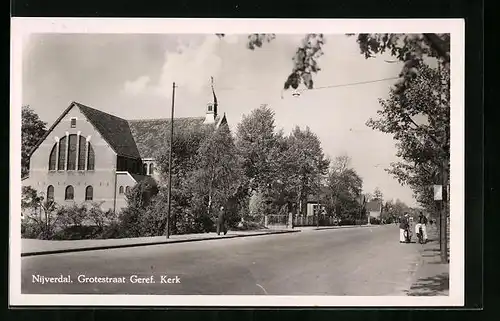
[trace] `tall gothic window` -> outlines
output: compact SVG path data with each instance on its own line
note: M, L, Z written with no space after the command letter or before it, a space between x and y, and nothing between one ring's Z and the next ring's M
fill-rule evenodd
M91 200L93 200L93 187L91 186L87 186L85 193L85 199L86 201Z
M59 142L59 149L58 166L58 170L65 170L66 156L66 136L62 138L61 138Z
M76 166L77 148L77 136L76 134L72 134L70 135L69 136L68 149L67 170L76 170Z
M95 155L91 143L86 141L85 137L72 134L67 137L65 135L59 142L59 148L57 143L55 143L51 151L49 158L49 170L60 170L95 170ZM78 166L76 165L78 159Z
M87 143L85 137L81 136L80 137L79 141L78 162L78 170L85 170L86 162L86 149Z
M154 171L154 167L153 163L150 163L149 168L149 175L153 175Z
M88 157L87 170L94 170L95 168L95 156L93 148L91 144L89 142L88 149Z
M57 156L57 144L58 143L54 144L54 145L50 154L49 161L49 170L56 170Z
M53 202L54 198L54 187L51 185L49 185L47 189L47 200L52 200Z
M147 171L148 165L147 164L143 164L143 175L147 175Z
M73 186L70 185L66 187L65 194L65 200L73 200L74 198L74 190Z

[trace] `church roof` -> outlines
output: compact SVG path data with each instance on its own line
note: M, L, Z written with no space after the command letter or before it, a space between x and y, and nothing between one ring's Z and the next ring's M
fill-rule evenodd
M129 127L129 123L125 120L121 118L75 102L74 104L78 106L81 111L99 132L112 148L118 155L133 158L140 158L140 154L133 136Z
M170 118L165 119L155 119L133 120L129 120L128 123L142 159L154 158L160 146L168 146L170 137ZM201 130L204 126L205 117L187 117L183 118L174 118L174 138L176 132L183 131L192 130L196 131Z
M170 128L170 119L160 119L126 120L121 118L73 101L53 124L34 148L30 151L30 157L55 127L73 107L77 107L101 135L103 138L118 155L131 158L154 158L156 152L160 146L169 144ZM184 132L188 130L201 130L204 126L205 117L187 117L185 118L174 118L174 133L179 131ZM225 114L221 117L217 116L215 120L217 126L227 122Z

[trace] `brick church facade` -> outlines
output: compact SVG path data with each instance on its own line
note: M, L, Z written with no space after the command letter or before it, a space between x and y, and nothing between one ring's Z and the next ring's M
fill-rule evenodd
M125 193L141 180L158 180L159 176L155 169L155 152L169 145L170 127L170 119L158 119L126 120L76 102L72 102L49 129L45 135L31 152L29 174L22 179L22 186L30 186L48 198L63 206L88 202L101 203L101 209L118 212L127 205ZM205 117L174 118L174 134L188 127L195 130L210 124L217 126L227 123L225 113L221 118L217 113L217 101L214 93L214 103L208 104Z

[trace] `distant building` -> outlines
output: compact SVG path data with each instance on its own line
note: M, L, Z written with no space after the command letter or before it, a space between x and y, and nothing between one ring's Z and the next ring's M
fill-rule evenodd
M379 218L382 212L383 202L380 200L376 199L370 201L365 204L365 208L370 217L377 218Z
M312 194L308 195L306 205L306 215L309 216L313 216L317 215L318 211L322 215L326 214L326 208L325 204L320 201L324 200L326 195L328 195L328 188L326 187L322 187L321 191L320 200L318 203L318 195L316 194Z
M30 186L39 192L44 194L46 199L52 199L60 205L69 205L73 203L98 202L104 210L110 209L118 211L127 205L125 194L137 183L143 180L157 181L159 177L156 167L155 152L169 144L170 128L170 119L126 120L73 101L62 113L31 152L29 175L22 178L22 186ZM179 118L174 119L174 132L189 128L202 129L205 125L213 124L217 127L227 123L225 113L221 118L217 113L217 102L214 93L214 103L208 104L205 117Z

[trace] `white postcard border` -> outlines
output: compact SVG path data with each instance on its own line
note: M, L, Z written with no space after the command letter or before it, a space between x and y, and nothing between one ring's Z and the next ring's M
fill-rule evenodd
M233 306L301 306L305 307L366 306L391 307L396 306L464 306L464 182L464 145L465 141L464 122L465 106L464 93L465 21L461 19L270 19L160 19L84 18L11 18L11 44L10 191L9 283L10 305L15 306ZM21 293L21 239L20 235L21 173L21 137L22 71L22 55L24 39L31 33L169 33L183 34L194 33L227 33L228 29L233 34L264 33L289 34L318 33L330 34L339 33L416 33L435 32L451 34L451 142L450 159L451 163L450 188L450 248L450 296L417 297L391 296L246 296L211 295L36 295Z

